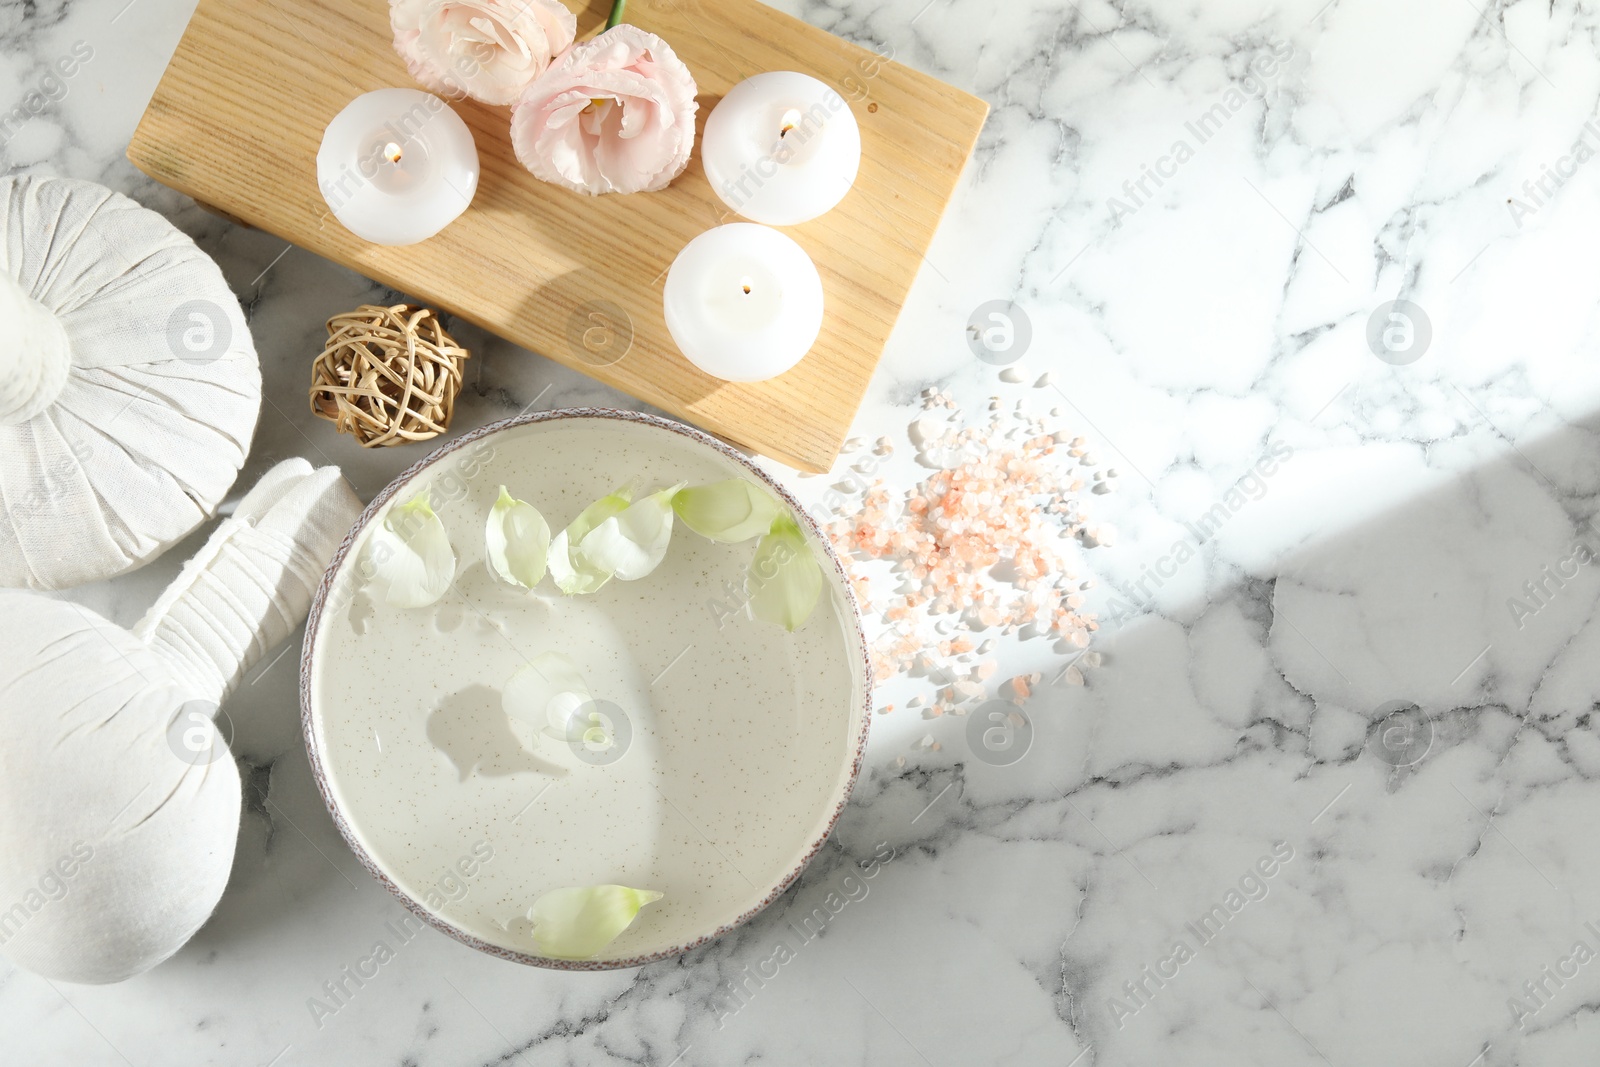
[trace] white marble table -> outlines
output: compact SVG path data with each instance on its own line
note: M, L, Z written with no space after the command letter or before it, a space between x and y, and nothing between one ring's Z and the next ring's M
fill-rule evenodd
M930 722L905 709L877 719L866 769L834 842L779 906L719 944L633 972L564 975L488 959L428 930L400 943L387 924L404 913L343 847L312 785L296 717L293 655L263 665L229 706L241 766L274 803L249 805L230 887L213 919L175 959L118 987L54 986L0 962L0 1062L11 1064L828 1065L1112 1064L1545 1065L1591 1063L1600 1032L1600 881L1600 743L1592 713L1600 687L1600 581L1574 545L1600 550L1596 291L1600 284L1600 134L1594 5L1471 0L1154 3L784 0L800 16L985 96L995 109L858 420L857 434L903 438L923 388L937 384L974 409L1006 388L963 340L969 314L986 300L1015 299L1032 320L1030 371L1054 370L1079 429L1122 469L1121 491L1095 503L1121 536L1089 555L1098 607L1120 616L1096 641L1106 661L1084 687L1046 686L1028 707L1039 732L1026 759L1002 769L969 758L959 720ZM0 7L0 104L26 100L54 58L87 41L94 56L39 113L1 129L8 168L101 180L168 214L220 262L251 317L269 398L242 486L284 455L340 464L367 498L420 452L363 453L306 413L303 386L327 315L390 294L277 239L224 224L133 171L122 150L191 9L185 0L12 0ZM464 329L475 351L458 430L539 406L630 402L547 361ZM821 936L770 968L790 908L808 911L883 842L894 858ZM205 532L152 567L73 596L125 623L137 617ZM307 1004L381 939L396 955L328 1018ZM1008 644L1002 673L1048 668L1058 653ZM1411 356L1380 360L1368 339L1373 316ZM1378 728L1394 702L1416 705L1418 734ZM1426 314L1429 337L1385 317L1395 299ZM1266 479L1246 476L1272 448L1288 455ZM928 732L948 742L937 753L912 747ZM828 479L794 480L814 500Z

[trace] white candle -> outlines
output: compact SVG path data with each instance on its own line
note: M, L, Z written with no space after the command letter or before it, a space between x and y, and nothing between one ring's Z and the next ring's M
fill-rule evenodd
M795 72L760 73L734 86L708 116L701 141L702 164L713 188L727 205L746 218L770 225L794 225L814 218L835 207L851 188L859 168L861 149L859 128L851 110L839 92L815 78Z
M823 293L818 270L803 249L789 237L768 227L747 223L731 223L706 231L689 242L675 259L667 275L664 290L664 318L670 334L684 355L704 372L729 381L757 381L771 378L791 368L810 350L820 331L823 313Z
M393 88L369 92L354 99L327 125L317 158L318 185L334 216L358 237L382 245L408 245L435 235L468 208L477 187L480 162L471 133L463 120L440 98L418 90Z

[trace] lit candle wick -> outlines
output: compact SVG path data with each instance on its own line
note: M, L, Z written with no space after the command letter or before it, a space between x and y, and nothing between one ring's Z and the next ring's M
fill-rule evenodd
M745 295L749 295L752 291L752 284L750 279L748 277L741 279L741 287L742 291Z
M399 163L403 155L401 147L397 143L391 142L385 146L384 153L385 157L392 163Z
M780 139L783 138L800 124L801 118L801 113L796 109L789 109L783 116L779 133Z

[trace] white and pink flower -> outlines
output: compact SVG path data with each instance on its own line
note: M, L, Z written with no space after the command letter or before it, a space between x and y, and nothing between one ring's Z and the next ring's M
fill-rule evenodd
M686 168L694 143L697 86L690 72L662 38L624 22L569 50L523 91L512 116L512 142L520 162L537 177L587 195L654 191L664 188Z
M576 17L558 0L391 0L390 11L395 48L416 80L429 90L448 96L466 95L490 105L511 105L573 43L576 33Z

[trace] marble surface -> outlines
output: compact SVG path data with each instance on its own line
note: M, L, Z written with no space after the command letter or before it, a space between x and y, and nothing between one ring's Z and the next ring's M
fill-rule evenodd
M572 975L519 968L401 924L402 911L344 850L311 782L295 715L294 655L266 660L229 705L250 793L231 884L212 921L169 963L117 987L56 986L0 963L0 1059L9 1064L903 1064L1556 1065L1591 1061L1600 1021L1600 856L1588 840L1600 818L1600 623L1595 620L1600 372L1596 348L1600 14L1571 0L1129 2L783 0L798 15L985 96L994 111L858 420L857 434L901 440L929 385L979 410L993 394L1024 396L967 348L967 318L985 301L1013 299L1032 321L1029 372L1054 371L1068 424L1120 468L1119 491L1093 500L1115 543L1086 554L1104 664L1082 686L1044 685L1026 707L1037 732L1027 757L1003 768L972 759L958 719L928 721L904 708L875 721L867 768L833 843L777 907L722 942L634 972ZM169 215L217 258L247 309L263 360L268 400L243 484L288 454L340 464L368 498L418 453L364 454L305 413L303 384L327 314L390 294L277 239L224 224L132 171L122 150L192 7L183 0L15 0L0 7L0 101L25 101L53 59L85 40L94 58L4 141L7 168L98 179ZM629 403L577 374L464 329L475 357L458 430L538 405ZM74 597L126 623L142 612L204 532L151 567ZM383 939L394 956L330 1015L307 1005ZM788 926L865 866L874 875L813 941ZM1066 655L1040 642L1003 645L1002 673L1053 669ZM820 500L828 479L794 479L803 497ZM887 475L913 472L903 447Z

